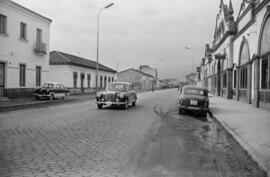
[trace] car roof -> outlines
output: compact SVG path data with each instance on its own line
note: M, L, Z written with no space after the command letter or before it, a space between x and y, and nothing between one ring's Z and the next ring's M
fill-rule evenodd
M121 84L132 85L130 82L111 82L111 84Z
M193 89L206 90L207 90L207 88L203 88L198 86L187 85L182 88L184 89L189 89L187 88Z

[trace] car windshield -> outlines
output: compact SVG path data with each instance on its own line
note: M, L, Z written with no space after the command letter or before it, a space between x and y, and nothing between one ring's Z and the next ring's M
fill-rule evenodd
M55 86L53 84L49 83L44 83L42 87L45 88L53 88Z
M197 95L204 96L208 96L208 94L206 90L199 89L193 88L185 88L184 90L184 94Z
M106 87L106 91L127 91L127 85L126 84L116 83L112 83L110 84Z

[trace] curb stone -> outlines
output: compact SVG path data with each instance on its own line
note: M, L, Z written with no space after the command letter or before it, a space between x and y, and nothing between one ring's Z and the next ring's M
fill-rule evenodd
M64 103L71 102L79 100L80 99L68 99L64 100L58 100L48 101L34 102L26 103L22 104L12 105L1 107L0 108L0 112L12 111L13 110L25 109L31 106L49 105L60 103Z
M260 160L256 157L255 152L255 150L235 132L223 121L220 121L215 114L215 111L210 110L209 113L211 118L216 120L226 131L240 146L251 159L254 163L255 162L259 169L263 171L265 173L265 177L270 177L270 173Z

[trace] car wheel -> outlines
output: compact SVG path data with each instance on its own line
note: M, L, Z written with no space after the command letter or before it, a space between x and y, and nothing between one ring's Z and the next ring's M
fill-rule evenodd
M127 103L123 105L123 109L128 109L128 105L129 101L127 98L126 102Z
M49 100L53 100L54 98L54 94L52 92L49 97Z
M123 109L128 109L128 104L127 103L123 105Z
M203 113L202 111L202 116L205 117L207 116L207 112L205 110Z
M179 114L182 114L183 112L182 108L179 108Z
M102 109L103 105L101 104L97 104L98 109Z

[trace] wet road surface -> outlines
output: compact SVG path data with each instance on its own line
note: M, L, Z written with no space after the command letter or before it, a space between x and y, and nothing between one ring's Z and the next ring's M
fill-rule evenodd
M241 150L236 144L225 136L225 132L210 119L192 115L178 115L176 105L178 94L176 90L159 91L139 94L138 102L136 107L131 107L127 110L116 109L108 107L98 111L93 100L68 104L49 106L2 113L0 115L0 176L19 176L52 176L123 177L151 177L167 176L172 177L177 176L182 177L221 176L232 177L251 176L258 177L263 175Z
M165 114L157 110L157 111L162 119L161 125L155 135L145 141L143 145L143 150L140 155L138 166L135 172L135 176L142 177L223 177L263 177L265 175L230 136L226 132L217 122L209 117L204 117L200 115L189 113L185 115L178 115L178 110L175 106Z

